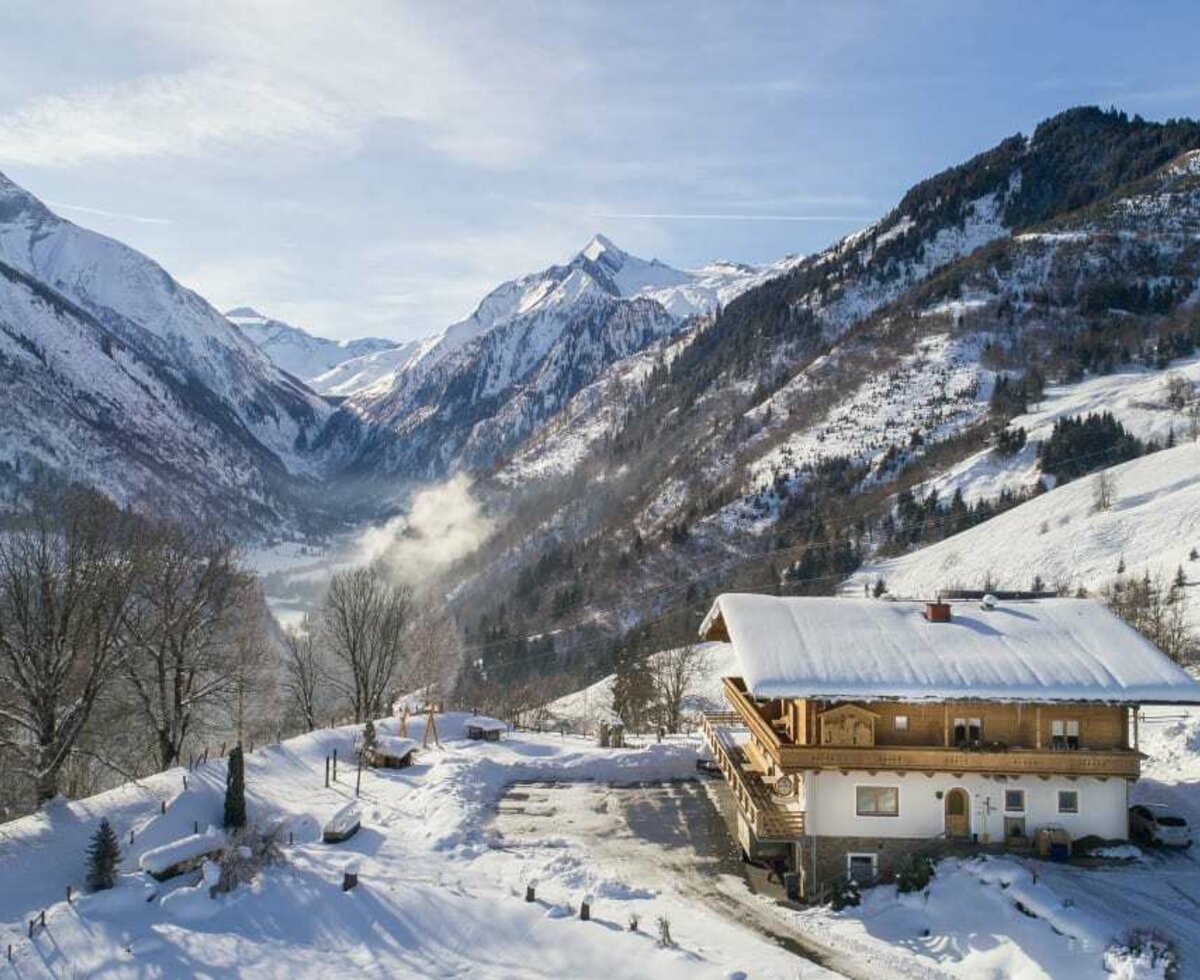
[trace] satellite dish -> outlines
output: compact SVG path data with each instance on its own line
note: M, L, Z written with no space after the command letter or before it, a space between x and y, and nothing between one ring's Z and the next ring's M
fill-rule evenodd
M792 776L788 775L783 775L776 780L773 786L774 793L778 796L784 797L793 796L795 789L794 780Z

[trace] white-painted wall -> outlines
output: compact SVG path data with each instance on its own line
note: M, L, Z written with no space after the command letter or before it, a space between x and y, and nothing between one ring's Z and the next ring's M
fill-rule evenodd
M1127 838L1127 781L1118 777L1109 779L1023 776L1002 781L993 776L965 774L960 778L950 774L906 773L825 772L805 772L804 789L808 832L824 836L851 836L893 838L933 838L944 833L944 800L936 796L958 786L968 792L971 832L994 843L1003 839L1004 817L1021 815L1004 811L1005 789L1024 789L1026 834L1031 837L1038 828L1051 824L1064 827L1074 839L1093 834L1110 840ZM892 786L899 787L899 816L857 816L855 787L861 785ZM1079 791L1079 813L1073 814L1057 812L1059 789Z

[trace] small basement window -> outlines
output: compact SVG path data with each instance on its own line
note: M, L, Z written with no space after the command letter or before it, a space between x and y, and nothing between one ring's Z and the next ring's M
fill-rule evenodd
M1068 749L1072 750L1080 748L1080 721L1072 719L1057 719L1051 721L1051 749Z
M856 814L862 816L898 816L899 802L899 787L877 786L857 786L856 791Z
M1022 789L1009 789L1005 791L1005 811L1012 813L1022 813L1025 809L1025 791Z
M1077 790L1060 790L1058 793L1058 812L1066 814L1074 814L1079 812L1079 794Z
M909 720L907 715L896 715L894 718L894 730L898 732L907 732L909 728Z
M848 853L846 857L847 867L847 877L861 885L868 885L874 882L877 869L877 855L873 853Z

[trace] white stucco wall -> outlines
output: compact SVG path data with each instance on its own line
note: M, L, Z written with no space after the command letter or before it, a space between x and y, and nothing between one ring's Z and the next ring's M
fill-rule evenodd
M805 773L805 799L809 832L817 835L898 838L936 837L944 832L944 800L936 796L958 786L968 792L971 832L994 842L1002 839L1005 815L1004 804L1005 789L1022 789L1025 793L1026 834L1031 837L1039 827L1052 824L1064 827L1074 839L1091 834L1108 839L1127 838L1127 781L1119 778L1100 779L1023 776L1002 781L990 776L965 774L960 778L948 773L928 777L921 773L846 773L822 771ZM899 816L857 816L855 787L861 785L892 786L899 787ZM1079 813L1058 813L1058 790L1076 790L1079 794Z

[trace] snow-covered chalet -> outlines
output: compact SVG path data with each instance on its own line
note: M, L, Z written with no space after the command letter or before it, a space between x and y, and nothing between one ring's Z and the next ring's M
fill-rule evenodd
M719 596L700 628L703 638L731 642L741 674L723 679L730 710L705 717L705 736L736 802L736 833L747 855L788 863L803 897L814 898L838 878L888 879L902 856L961 846L1028 847L1040 830L1072 838L1126 839L1129 788L1139 775L1138 707L1145 704L1200 704L1200 684L1097 600L1075 599L933 602L727 594Z

